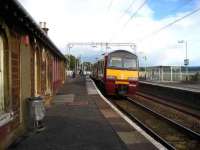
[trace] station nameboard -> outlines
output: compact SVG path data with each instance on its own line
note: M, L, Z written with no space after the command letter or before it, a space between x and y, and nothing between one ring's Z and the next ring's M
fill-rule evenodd
M184 59L184 64L185 66L189 65L189 59Z

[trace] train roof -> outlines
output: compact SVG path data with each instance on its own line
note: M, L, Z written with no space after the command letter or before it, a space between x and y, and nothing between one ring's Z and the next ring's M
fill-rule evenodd
M115 50L107 54L109 55L113 53L120 52L125 52L133 55L137 55L129 51L120 49L119 50Z

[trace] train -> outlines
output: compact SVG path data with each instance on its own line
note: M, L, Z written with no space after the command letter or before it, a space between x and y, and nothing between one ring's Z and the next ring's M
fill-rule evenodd
M137 55L126 50L115 50L105 55L103 59L99 60L95 63L93 65L92 69L91 78L99 82L101 86L104 90L106 95L119 95L128 96L133 95L136 93L138 84L139 70L139 64Z

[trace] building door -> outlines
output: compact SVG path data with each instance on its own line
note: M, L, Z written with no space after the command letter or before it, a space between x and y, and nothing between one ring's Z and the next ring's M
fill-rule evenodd
M3 47L4 47L3 43L3 39L0 34L0 114L3 113L4 109L4 51Z

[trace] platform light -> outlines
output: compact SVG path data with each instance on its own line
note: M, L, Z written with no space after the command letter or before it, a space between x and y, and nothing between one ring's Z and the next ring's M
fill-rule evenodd
M184 44L185 42L185 52L186 56L185 54L184 64L186 69L185 71L186 73L186 80L188 80L188 71L189 59L186 57L188 57L187 54L187 40L179 40L178 43L180 44Z

